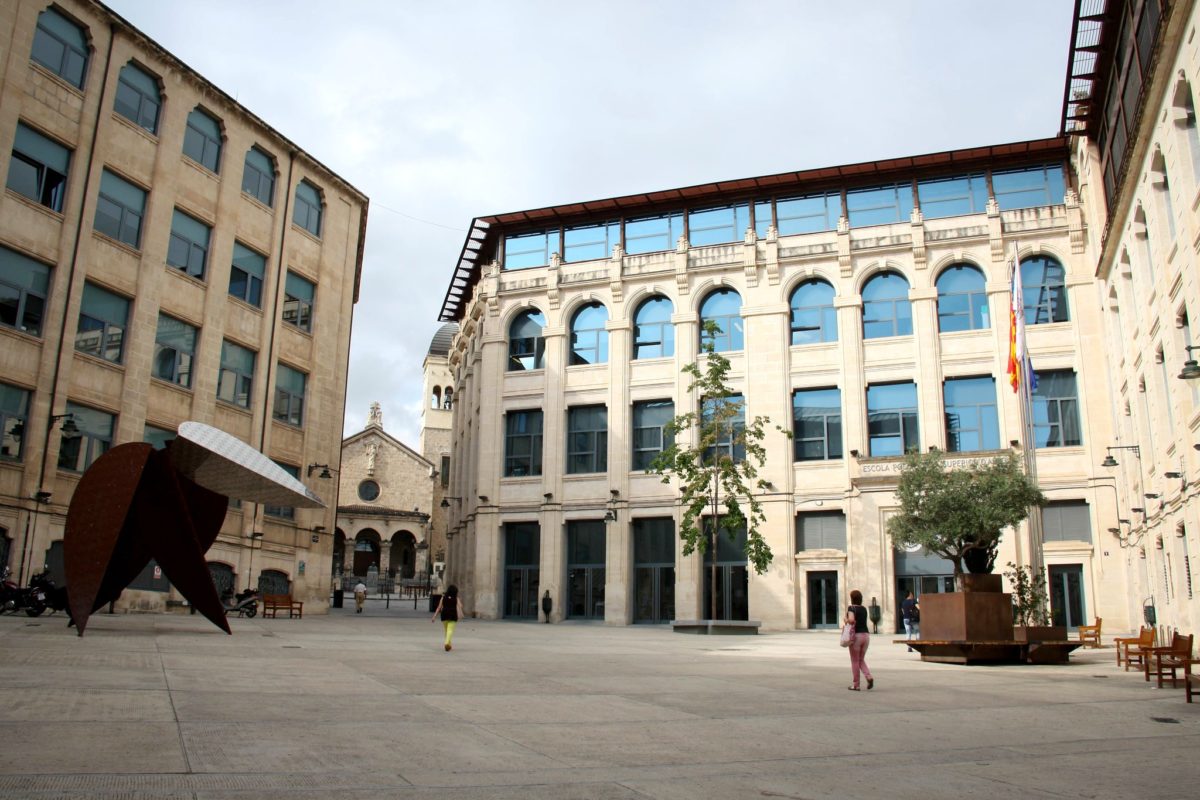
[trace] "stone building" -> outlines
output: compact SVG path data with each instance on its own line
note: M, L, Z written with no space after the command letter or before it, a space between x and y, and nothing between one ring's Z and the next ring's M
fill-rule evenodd
M428 573L432 534L431 525L436 470L433 463L384 431L381 411L378 403L373 402L365 429L343 440L336 527L331 570L335 579L365 578L371 589L377 588L377 579L383 575L398 580L424 579Z
M1199 10L1194 2L1086 0L1077 4L1069 61L1062 130L1072 134L1073 157L1088 215L1086 255L1095 273L1104 327L1088 350L1097 361L1107 355L1107 382L1104 413L1112 420L1112 437L1096 444L1094 470L1105 489L1101 541L1119 557L1113 566L1126 576L1126 585L1108 588L1124 608L1131 628L1143 620L1143 609L1154 608L1157 621L1191 632L1200 624L1200 598L1194 588L1195 556L1200 553L1200 382L1192 320L1200 319L1200 282L1197 270L1200 241L1200 140L1195 113L1200 76Z
M1105 488L1092 480L1112 434L1106 366L1091 352L1103 338L1102 315L1067 138L1054 138L739 180L476 218L443 305L442 318L461 324L448 358L455 377L452 477L450 576L466 588L467 609L482 617L536 617L539 597L549 590L556 618L589 619L621 624L707 617L708 568L699 553L684 558L678 538L678 490L644 469L663 443L663 424L675 414L701 409L681 368L697 359L705 320L721 325L715 346L732 361L731 381L745 402L745 417L766 416L796 433L767 438L763 530L775 560L763 575L754 574L739 547L718 548L718 615L759 620L768 628L837 626L850 588L877 600L890 627L903 592L945 592L954 586L950 562L893 548L884 532L904 451L939 447L958 460L990 458L1023 444L1018 403L1006 380L1011 259L1019 257L1030 348L1039 383L1034 400L1036 469L1051 503L1040 518L1048 574L1056 586L1080 585L1085 604L1055 603L1055 614L1070 626L1094 615L1125 620L1123 553L1106 540ZM1028 524L1006 541L998 562L1030 563L1034 551Z
M0 35L6 43L0 66L0 152L5 154L6 185L0 200L0 412L0 557L22 581L45 564L58 571L65 512L80 474L106 449L125 442L166 443L181 422L193 419L219 427L257 448L323 495L326 485L312 475L311 464L338 466L353 306L358 296L368 202L363 194L98 1L86 0L17 0L0 4ZM335 512L333 495L323 511L232 503L219 538L207 556L221 586L259 583L269 591L290 591L319 610L326 601ZM174 598L164 577L152 564L123 599L134 606L162 609Z

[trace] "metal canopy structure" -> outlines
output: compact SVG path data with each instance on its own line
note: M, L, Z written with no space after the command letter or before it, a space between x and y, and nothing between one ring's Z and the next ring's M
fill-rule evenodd
M934 177L965 171L980 170L997 165L1011 166L1040 160L1068 158L1066 137L1049 138L813 169L701 184L692 186L478 217L473 220L444 300L438 321L459 321L482 269L482 259L493 253L500 230L506 233L535 230L540 226L558 226L650 215L667 210L786 196L852 186L863 186L904 176Z
M1097 117L1101 110L1100 100L1104 89L1102 79L1108 75L1113 55L1113 37L1110 32L1119 12L1120 0L1076 0L1068 63L1068 72L1064 94L1061 135L1095 136L1098 127Z

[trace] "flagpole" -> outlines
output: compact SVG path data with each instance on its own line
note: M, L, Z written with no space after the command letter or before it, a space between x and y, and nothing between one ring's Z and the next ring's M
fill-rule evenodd
M1016 328L1015 354L1016 358L1015 369L1016 373L1021 447L1026 474L1034 485L1038 485L1036 454L1036 443L1032 405L1033 368L1024 331L1024 312L1023 284L1019 275L1020 264L1018 246L1013 242L1012 273L1010 277L1011 305L1013 317L1012 323ZM1043 570L1042 533L1040 510L1036 505L1028 508L1029 552L1029 566L1040 576ZM1016 550L1018 566L1021 561L1019 542Z

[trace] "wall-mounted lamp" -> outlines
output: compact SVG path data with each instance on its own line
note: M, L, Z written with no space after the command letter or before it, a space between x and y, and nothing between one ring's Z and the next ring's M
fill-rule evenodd
M553 497L553 492L547 492L543 495L545 502L549 503L548 502L552 501Z
M1161 494L1157 493L1145 493L1144 496L1147 499L1159 499Z
M1021 442L1017 439L1010 439L1010 447L1016 449L1021 449Z
M1100 466L1109 468L1118 466L1119 462L1114 459L1112 455L1112 451L1117 450L1132 450L1136 458L1140 459L1140 447L1136 445L1128 446L1112 446L1105 448L1108 452Z
M315 544L320 542L320 533L326 530L325 526L318 525L311 528L311 542Z
M1118 519L1118 526L1128 526L1130 531L1123 533L1121 527L1111 528L1107 530L1114 535L1118 540L1119 545L1123 548L1127 548L1135 546L1140 542L1144 531L1140 532L1135 536L1132 530L1132 523L1127 519Z
M856 449L851 449L849 452L852 458L859 458L859 451Z
M443 496L440 504L440 508L444 509L448 509L450 506L449 500L454 500L461 503L461 498L453 496Z
M611 497L615 500L620 494L619 489L610 489L610 493Z
M1179 379L1192 381L1200 378L1200 366L1195 359L1191 357L1191 350L1200 349L1200 345L1188 345L1184 347L1188 356L1182 369L1178 376Z
M481 503L486 504L490 501L489 500L488 496L484 495L478 495L478 499Z
M615 510L611 508L606 510L604 519L605 523L613 523L617 521L617 515Z
M1188 482L1182 471L1169 471L1164 473L1164 477L1171 479L1178 479L1181 481L1180 492L1185 491L1188 487Z
M66 413L61 415L51 415L49 421L49 427L53 427L55 421L64 420L60 430L60 435L66 439L74 439L82 434L75 421L75 415L72 413Z
M317 476L322 479L330 479L332 476L329 464L319 464L315 463L307 466L307 474L310 478L315 470L320 469L321 473Z

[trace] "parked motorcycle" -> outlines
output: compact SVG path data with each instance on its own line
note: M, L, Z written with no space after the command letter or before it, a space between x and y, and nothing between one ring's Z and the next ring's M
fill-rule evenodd
M255 617L258 611L258 590L251 588L247 589L234 595L231 589L222 594L221 600L227 616L232 613L251 618Z
M0 613L14 612L21 609L24 604L24 592L17 584L9 579L10 571L6 566L0 578Z
M48 608L53 611L67 611L67 592L66 587L60 587L56 585L51 576L49 571L44 571L31 577L29 587L26 591L28 595L26 613L31 616L37 616Z

